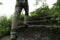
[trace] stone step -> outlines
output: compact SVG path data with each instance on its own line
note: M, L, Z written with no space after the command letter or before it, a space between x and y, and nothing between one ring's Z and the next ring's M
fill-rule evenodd
M47 18L41 17L36 17L38 18L33 18L29 19L30 21L33 20L43 20Z
M47 19L51 19L51 17L31 17L33 18L29 19L30 21L33 20L42 20Z
M27 20L28 24L32 25L30 24L37 24L46 23L48 21L46 20L35 20L37 21L33 20L35 21L28 21Z
M45 25L29 25L29 27L49 27L51 26Z
M44 25L28 25L28 27L50 27L52 26ZM17 28L26 27L24 26L20 26Z
M44 20L37 20L27 21L28 22L44 22L48 20L46 19Z
M26 22L30 25L34 24L32 25L39 25L44 24L44 25L48 23L50 21L46 20L36 20L32 21L28 21ZM21 24L21 26L25 24L23 23L19 23L18 26L20 26Z
M52 17L52 15L43 14L41 15L41 14L33 17Z

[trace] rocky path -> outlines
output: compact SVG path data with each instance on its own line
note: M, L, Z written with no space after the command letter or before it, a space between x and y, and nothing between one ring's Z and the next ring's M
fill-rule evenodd
M17 40L60 40L60 29L58 28L46 27L31 27L25 28L23 27L18 29L18 34L17 32L18 36ZM10 40L9 36L2 38L2 40Z

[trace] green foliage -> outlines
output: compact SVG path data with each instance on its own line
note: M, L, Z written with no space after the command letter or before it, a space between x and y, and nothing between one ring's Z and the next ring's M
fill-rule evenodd
M20 20L23 21L24 21L24 16L23 12L20 16Z
M51 10L51 14L53 15L53 19L58 21L57 22L57 23L55 24L60 25L60 0L57 0L57 1L54 5L50 10Z
M9 34L11 25L11 19L9 19L5 16L1 16L0 19L0 37L4 36L5 35Z
M48 6L44 6L46 7L41 7L30 13L32 14L30 14L33 18L33 16L37 16L44 13L49 13L49 11L50 11Z

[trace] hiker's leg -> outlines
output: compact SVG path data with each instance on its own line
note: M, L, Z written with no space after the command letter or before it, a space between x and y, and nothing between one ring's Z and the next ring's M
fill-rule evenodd
M27 23L29 16L29 8L27 3L24 8L25 12L24 20L24 24L28 25L27 24L29 23Z
M16 40L17 36L16 34L17 34L16 28L17 29L18 28L17 24L18 26L20 14L22 9L20 7L16 7L15 10L14 17L12 21L11 33L11 40Z

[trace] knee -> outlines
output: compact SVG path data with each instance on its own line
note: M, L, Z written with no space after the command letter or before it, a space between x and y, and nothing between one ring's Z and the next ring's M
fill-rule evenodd
M28 13L25 13L26 16L28 16Z
M16 14L21 12L16 10L15 13Z
M15 11L14 16L16 17L20 16L21 12L20 14L20 11Z

